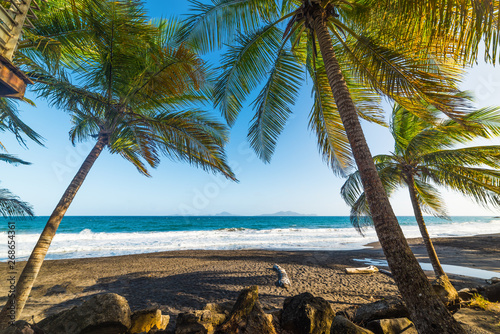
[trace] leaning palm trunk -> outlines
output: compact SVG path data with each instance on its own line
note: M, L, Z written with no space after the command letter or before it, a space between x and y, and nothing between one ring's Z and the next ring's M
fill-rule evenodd
M0 329L7 327L9 323L14 320L18 320L22 312L49 248L61 221L92 166L106 145L108 140L106 134L99 134L97 142L85 160L77 173L69 185L50 217L21 274L16 285L16 292L8 301L0 313Z
M414 183L414 179L411 173L406 173L406 179L414 212L415 217L430 260L436 276L438 285L441 287L439 294L445 304L455 304L458 300L458 293L451 283L447 275L444 271L442 267L428 232L419 204Z
M432 334L460 334L465 332L437 296L408 245L394 213L379 177L359 121L355 107L344 79L332 45L331 38L323 17L323 12L319 6L310 23L316 32L328 79L359 171L374 224L376 232L399 290L404 300L419 333Z
M434 247L425 224L421 210L418 201L414 184L413 176L411 174L407 176L407 182L414 213L417 223L425 245L429 258L435 273L437 277L446 276L446 274L441 266L441 265Z

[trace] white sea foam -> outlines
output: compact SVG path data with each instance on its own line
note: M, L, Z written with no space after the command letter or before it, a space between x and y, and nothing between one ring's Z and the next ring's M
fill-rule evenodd
M362 249L363 245L377 240L375 231L371 228L365 231L365 237L358 234L354 228L343 228L301 229L290 228L286 229L255 230L251 229L227 229L204 231L139 232L127 233L96 233L84 228L80 233L61 233L56 235L52 243L47 257L48 259L98 257L163 251L196 249L215 250L250 249L289 250L345 250ZM431 237L464 236L483 234L500 233L500 219L488 222L475 222L440 224L428 226ZM38 238L39 234L17 234L16 239L16 256L20 261L28 257ZM403 231L408 238L420 236L418 226L404 226ZM6 261L7 248L4 246L0 248L0 261ZM7 236L6 232L0 232L0 241L3 245L7 245Z

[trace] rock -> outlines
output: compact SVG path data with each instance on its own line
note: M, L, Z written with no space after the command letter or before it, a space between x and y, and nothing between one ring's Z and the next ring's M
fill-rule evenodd
M143 310L139 311L133 313L131 317L131 323L130 334L136 334L144 332L147 332L152 329L164 330L167 326L169 321L169 316L162 316L161 310L157 309L151 309L147 310ZM162 323L166 321L166 325Z
M474 294L478 293L477 290L478 289L463 288L465 289L462 289L457 292L459 297L462 301L470 301L472 298Z
M486 282L489 284L495 284L500 283L500 277L492 277L491 279L487 279Z
M491 302L500 302L500 283L497 283L492 285L484 287L485 288L481 289L480 293L483 297Z
M265 313L258 302L258 286L253 286L242 291L228 316L225 322L217 329L217 333L241 333L276 334L276 331L272 323L273 316Z
M333 334L374 334L373 332L369 330L356 325L346 318L342 316L335 316L333 320L330 333Z
M131 325L131 312L127 300L123 297L113 293L109 293L96 296L86 301L81 305L48 318L38 324L46 333L69 334L77 334L81 333L90 334L119 334L126 333Z
M408 311L402 301L398 299L393 299L389 300L383 300L368 304L363 305L359 307L353 320L356 323L365 324L371 321L379 319L398 318L405 317L409 317Z
M395 318L391 319L381 319L372 321L368 323L366 327L376 334L418 334L417 330L411 321L407 318Z
M162 315L161 318L161 327L158 328L161 330L165 330L167 327L170 321L170 316L168 315Z
M210 310L198 310L184 313L180 313L177 317L176 325L175 334L192 334L205 333L209 334L214 333L217 326L224 322L227 316L226 314L217 313Z
M460 302L458 294L456 290L451 283L446 275L442 275L435 280L431 283L434 290L446 306L450 306L458 304Z
M332 322L335 315L329 303L324 299L320 297L315 297L311 294L307 292L296 296L286 298L284 302L281 321L282 328L289 331L294 334L304 334L308 333L315 334L329 333Z
M0 334L38 334L38 333L42 334L40 331L36 332L28 322L19 320L21 321L18 321L14 322L14 324L3 330L0 330Z

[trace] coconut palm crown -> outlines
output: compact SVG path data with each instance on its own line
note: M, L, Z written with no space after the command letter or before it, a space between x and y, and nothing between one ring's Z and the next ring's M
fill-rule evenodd
M478 137L490 137L500 135L500 108L496 107L484 108L468 113L465 118L469 126L465 128L452 119L443 119L437 123L430 123L418 118L399 105L394 105L390 130L395 142L394 151L390 154L376 155L374 159L378 172L386 191L390 195L403 186L408 188L416 219L429 255L432 265L437 276L445 275L430 239L423 216L422 211L436 216L447 217L445 205L436 186L456 191L472 199L483 206L500 209L500 146L495 145L487 146L460 147ZM365 227L372 224L369 207L368 207L358 171L349 175L341 190L342 197L351 208L351 222L361 233ZM437 110L429 110L435 114Z
M63 217L96 160L106 148L111 154L118 154L133 164L142 174L149 176L148 167L157 167L162 156L178 161L182 161L205 170L219 173L235 181L235 177L227 164L224 149L227 138L227 127L198 107L206 98L209 87L209 71L206 65L191 48L177 43L176 35L180 25L176 20L149 22L140 1L111 1L83 0L76 3L67 3L65 20L85 31L84 38L73 44L74 51L55 67L51 58L46 59L41 52L39 57L25 57L23 70L35 81L34 91L51 105L70 113L73 125L69 133L72 143L88 140L96 143L63 195L50 217L17 283L15 301L10 298L0 314L0 327L7 325L9 305L16 303L16 320L20 316L52 240Z

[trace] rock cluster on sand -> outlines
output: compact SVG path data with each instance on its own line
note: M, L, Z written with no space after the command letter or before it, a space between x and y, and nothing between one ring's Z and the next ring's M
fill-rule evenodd
M131 312L128 302L124 297L111 293L98 295L73 308L48 317L36 325L32 325L24 321L18 321L0 334L172 334L222 334L226 333L267 334L417 334L415 327L408 317L408 311L400 299L383 300L361 306L355 310L336 315L329 303L321 297L316 297L309 293L304 293L285 299L282 309L266 313L259 302L258 287L254 286L241 291L235 303L215 304L208 304L201 310L195 310L178 314L174 323L170 323L170 317L164 314L158 309L150 309ZM493 297L497 295L500 283L483 289L484 292ZM488 333L478 328L466 327L469 333Z

